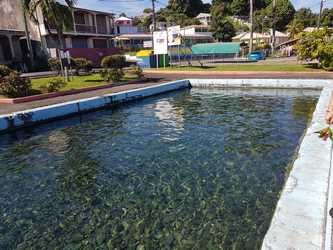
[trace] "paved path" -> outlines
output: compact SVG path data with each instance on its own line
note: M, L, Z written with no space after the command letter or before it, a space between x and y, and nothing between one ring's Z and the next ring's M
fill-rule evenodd
M115 93L127 90L136 89L154 85L164 82L162 81L153 81L148 83L139 83L127 84L115 86L105 89L98 90L82 93L70 95L62 96L41 100L23 103L13 104L0 104L0 114L7 114L19 111L50 105L65 102L97 96L106 94Z
M225 72L217 71L181 71L159 70L145 70L145 75L151 77L155 77L160 78L166 80L172 80L190 78L205 78L207 79L226 78L230 79L235 78L240 78L244 79L248 78L257 79L303 79L333 79L333 72L280 72L269 71L265 72L261 72L251 71L247 72L243 71L242 72L224 71Z

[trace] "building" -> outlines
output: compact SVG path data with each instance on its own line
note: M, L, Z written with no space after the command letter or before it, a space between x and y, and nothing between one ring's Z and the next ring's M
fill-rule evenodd
M152 33L135 33L133 34L123 34L116 37L115 36L114 42L115 40L115 46L118 48L129 50L133 50L135 51L144 48L144 42L152 41Z
M186 47L190 47L195 44L202 43L209 43L214 42L213 35L212 37L212 32L209 32L209 26L205 25L190 25L192 26L187 26L183 28L181 28L181 35L185 44Z
M25 30L23 13L20 2L19 0L1 0L0 3L0 64L11 64L15 67L19 67L19 65L24 63L28 61L30 56L25 35ZM30 32L30 37L32 41L33 51L35 57L39 56L40 46L40 37L38 31L38 27L33 23L29 20L27 20L27 24Z
M206 13L200 13L196 18L199 20L202 25L206 25L207 26L211 25L212 18L210 14Z
M114 37L114 29L113 14L111 13L91 10L80 8L73 8L73 27L65 31L64 34L65 45L66 49L77 48L112 48L113 46L112 38ZM47 48L59 48L55 27L49 27L45 24L41 15L38 16L40 25L41 35L46 39Z
M257 44L264 44L269 45L272 43L273 33L271 29L268 33L260 33L254 32L253 35L253 44L259 45ZM249 44L250 38L250 32L243 32L234 37L232 39L233 42L243 42L247 44ZM275 44L277 45L282 43L288 41L288 35L278 31L275 32L275 37L276 41Z
M211 32L209 32L209 27L205 25L194 25L188 26L181 28L181 34L183 43L186 47L190 47L195 44L202 43L209 43L214 41L213 37ZM144 42L152 42L152 33L136 33L132 34L123 34L118 36L114 39L116 47L124 49L132 50L136 50L144 48Z

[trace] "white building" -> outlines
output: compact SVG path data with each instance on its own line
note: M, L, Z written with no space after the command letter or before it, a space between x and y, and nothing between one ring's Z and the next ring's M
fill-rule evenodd
M206 13L200 13L196 18L199 20L202 25L207 25L205 26L211 25L212 18L210 14Z

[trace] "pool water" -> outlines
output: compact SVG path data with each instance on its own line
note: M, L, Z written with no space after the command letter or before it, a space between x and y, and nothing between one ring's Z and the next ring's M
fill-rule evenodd
M169 93L124 105L25 130L14 134L0 136L0 249L212 249L259 249L269 225L281 190L298 145L313 111L318 97L318 92L283 90L254 90L248 91L215 89L186 90Z

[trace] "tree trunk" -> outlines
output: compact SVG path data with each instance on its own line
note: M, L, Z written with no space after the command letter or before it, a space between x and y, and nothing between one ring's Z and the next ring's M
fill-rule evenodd
M21 5L23 18L25 33L27 44L27 45L29 52L30 56L30 60L31 66L33 65L34 61L34 53L32 47L32 45L30 37L30 33L29 33L27 21L26 14L24 7L23 0L21 0Z

